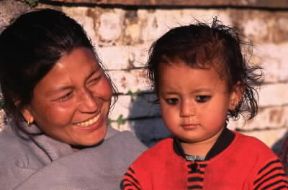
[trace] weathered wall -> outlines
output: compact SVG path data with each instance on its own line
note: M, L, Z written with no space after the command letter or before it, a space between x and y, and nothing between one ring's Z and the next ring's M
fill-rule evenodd
M12 17L14 17L30 9L29 8L26 4L24 4L18 1L0 0L0 33L4 27L10 22L8 21L14 18Z
M230 123L230 128L238 130L246 134L258 137L271 147L278 144L287 131L288 123L288 63L285 63L288 59L288 5L286 1L260 1L247 1L240 3L230 3L236 1L219 1L217 5L210 0L198 7L195 1L187 1L185 5L175 1L169 1L175 4L167 4L167 1L127 1L125 6L120 3L126 1L66 0L55 0L39 4L38 7L49 7L62 10L82 23L94 43L99 54L119 92L119 98L110 116L113 127L122 130L133 130L137 135L145 140L148 144L168 134L161 121L158 106L151 103L154 96L151 92L144 68L148 53L148 49L152 42L172 27L190 23L196 20L210 22L215 15L226 24L238 27L247 40L252 40L254 45L254 53L252 57L248 57L253 64L258 64L264 67L265 81L259 92L259 102L260 108L258 116L247 123L242 119ZM166 2L164 8L162 2Z

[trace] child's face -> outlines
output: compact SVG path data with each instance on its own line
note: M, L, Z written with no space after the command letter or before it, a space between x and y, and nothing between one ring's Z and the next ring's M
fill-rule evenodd
M233 109L239 100L240 96L237 90L229 92L227 85L227 82L220 78L218 73L212 68L208 69L192 68L180 62L168 64L160 64L159 91L159 96L160 104L163 120L170 131L176 136L184 142L190 143L201 142L209 142L214 143L218 136L221 132L225 125L228 109Z

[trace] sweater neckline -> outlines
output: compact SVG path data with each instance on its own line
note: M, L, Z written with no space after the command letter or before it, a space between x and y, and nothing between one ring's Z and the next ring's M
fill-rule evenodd
M180 156L189 161L192 161L189 158L193 158L192 162L193 161L200 161L209 160L219 154L223 151L231 144L235 137L235 134L230 130L226 127L225 127L218 138L215 143L212 147L207 154L205 158L200 157L196 155L189 155L188 154L188 159L181 145L181 140L175 137L173 139L173 149L176 154Z

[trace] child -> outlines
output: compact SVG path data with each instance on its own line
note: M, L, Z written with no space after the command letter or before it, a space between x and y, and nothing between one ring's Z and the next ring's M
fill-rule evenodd
M255 189L287 189L287 178L282 165L278 158L270 149L257 139L243 135L237 132L230 131L227 127L229 117L236 118L242 113L248 113L249 119L253 118L257 112L257 102L255 97L257 93L254 86L260 85L261 73L257 72L260 68L248 65L241 52L239 35L231 28L223 25L215 18L211 27L203 23L194 24L187 26L183 26L172 29L155 42L151 49L148 63L149 77L153 83L160 105L162 115L164 122L173 136L161 141L143 154L132 164L124 176L121 186L122 190L173 190L196 189L218 190Z

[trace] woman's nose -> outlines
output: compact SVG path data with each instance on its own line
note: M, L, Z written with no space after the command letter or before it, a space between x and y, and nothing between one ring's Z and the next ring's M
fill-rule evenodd
M92 95L94 94L88 90L86 90L80 94L82 94L82 96L80 96L80 104L79 108L81 112L88 112L86 113L96 112L99 107L101 102L100 103L100 98L98 98Z

